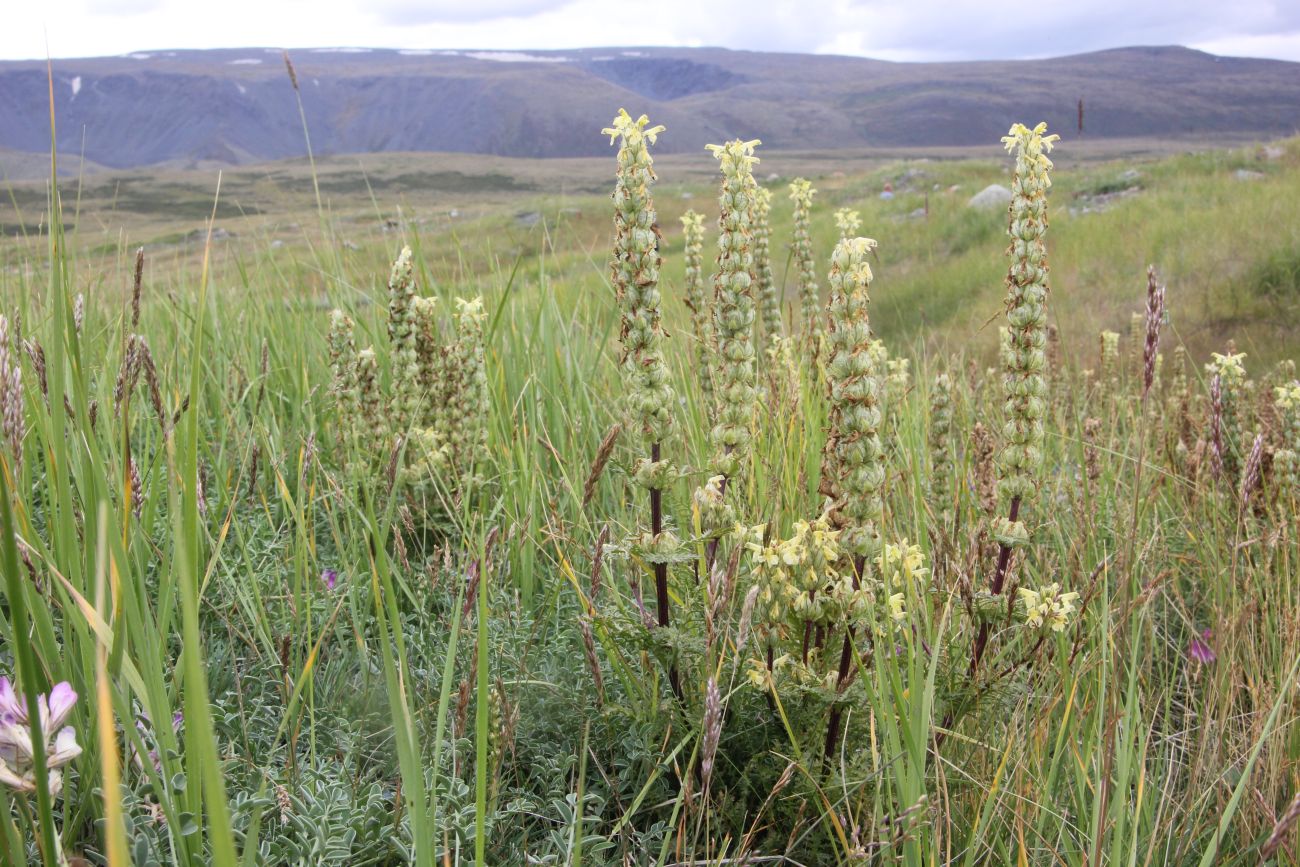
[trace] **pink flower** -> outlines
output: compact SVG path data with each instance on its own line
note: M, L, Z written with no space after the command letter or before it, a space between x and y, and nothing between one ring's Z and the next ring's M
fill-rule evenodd
M1189 658L1202 665L1209 665L1217 660L1217 654L1208 642L1212 637L1212 631L1207 628L1199 635L1193 637L1188 645L1187 654Z
M34 747L31 737L31 720L25 698L16 692L8 678L0 676L0 784L25 792L35 792ZM80 755L81 749L77 743L75 731L71 726L63 726L79 697L67 681L53 686L49 693L38 697L38 711L41 733L46 742L46 765L48 769L51 794L57 794L61 786L61 768Z

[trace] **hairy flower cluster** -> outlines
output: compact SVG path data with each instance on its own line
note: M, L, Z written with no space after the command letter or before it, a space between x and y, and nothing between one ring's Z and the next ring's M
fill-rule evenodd
M924 553L918 545L911 544L906 539L896 544L887 542L881 546L875 562L883 592L886 596L891 619L897 623L906 617L905 604L909 591L914 595L924 588L930 574Z
M948 516L952 509L952 494L953 460L951 442L953 419L952 384L948 374L940 374L934 379L930 399L930 425L928 439L931 458L931 472L929 482L929 490L931 506L936 515Z
M392 267L389 282L388 335L390 343L389 363L392 379L389 421L396 436L405 436L410 426L416 422L422 399L420 385L418 349L419 330L414 307L416 293L411 261L412 255L410 247L403 247Z
M1045 357L1046 332L1045 328L1048 270L1044 238L1047 228L1047 193L1052 162L1046 156L1058 136L1044 136L1046 125L1041 123L1032 130L1016 123L1002 142L1016 157L1009 225L1011 263L1007 279L1007 322L1010 334L1010 358L1004 371L1007 395L1003 450L999 456L999 495L1009 500L1032 498L1037 488L1036 475L1042 463L1043 421L1046 406Z
M727 502L724 489L725 477L719 474L711 477L701 486L696 488L692 496L692 505L701 535L705 538L718 538L735 525L735 512L731 505Z
M475 466L486 452L488 399L483 326L486 314L481 297L470 299L456 299L455 328L456 337L447 354L443 370L448 379L446 435L450 444L454 470L461 476L472 474Z
M896 358L887 358L885 372L886 400L888 404L895 405L902 401L911 385L910 359L902 357Z
M373 347L358 351L356 363L356 401L358 409L354 438L362 460L373 464L386 454L389 428L384 417L378 358Z
M681 218L684 236L685 282L685 303L691 314L692 329L695 338L696 372L701 391L707 405L712 405L713 385L711 367L713 356L713 337L711 311L706 297L702 255L704 232L704 215L689 209Z
M846 208L840 208L834 214L834 218L839 234L840 241L855 237L861 226L861 220L859 211Z
M1275 451L1273 464L1280 494L1284 503L1293 504L1300 503L1300 381L1292 381L1274 389L1274 401L1281 423L1280 435L1283 445Z
M721 188L717 268L715 275L714 331L718 357L714 373L718 407L717 420L712 432L715 472L728 477L734 476L745 461L751 438L750 428L756 407L755 362L753 331L755 316L752 244L753 236L753 213L757 187L751 171L758 160L753 154L758 141L734 140L723 145L708 145L709 149L719 161L723 179Z
M354 322L339 309L332 312L328 342L332 376L331 390L337 410L340 440L349 445L361 471L387 463L399 443L404 444L405 461L397 468L400 481L416 489L441 481L451 492L465 489L486 449L487 393L483 323L485 315L481 299L457 299L457 311L449 322L437 316L437 299L419 295L415 287L410 248L403 248L393 266L389 281L388 329L389 353L383 360L373 346L357 351ZM389 368L389 389L385 393L383 369L385 361Z
M813 522L797 521L793 527L794 533L789 539L775 540L766 545L751 540L745 547L755 556L758 593L757 602L767 622L773 624L788 620L800 623L830 623L846 618L855 622L867 617L875 595L864 581L856 590L852 563L845 555L841 531L833 528L824 515Z
M19 792L31 794L36 791L35 757L31 734L32 723L25 698L17 694L7 677L0 677L0 784ZM45 764L48 771L48 787L51 795L57 795L62 785L61 769L81 753L74 728L64 725L78 698L68 682L61 682L53 687L48 695L39 695L38 700L40 730L45 743Z
M1112 388L1118 384L1119 374L1119 344L1120 336L1118 332L1105 330L1100 333L1099 356L1099 380Z
M754 265L758 288L758 301L760 312L760 324L764 339L764 348L770 351L783 333L781 303L776 286L771 262L770 243L770 216L772 196L771 190L759 186L756 190L754 209Z
M870 353L869 288L873 276L867 258L876 245L874 239L856 238L839 241L835 249L828 281L830 289L827 378L830 401L829 431L822 463L822 493L828 498L827 512L833 525L845 531L845 547L859 557L869 557L879 549L879 520L883 507L882 493L885 477L884 451L879 435L882 419L881 395L882 383Z
M610 269L622 313L621 343L622 349L621 367L629 426L650 446L665 441L672 423L673 392L662 350L664 334L661 322L659 280L660 260L657 215L649 188L655 179L649 148L665 127L651 126L645 114L635 120L622 109L604 133L620 144L617 156L617 179L613 194L615 237Z
M812 246L810 231L812 201L817 191L807 179L798 178L789 184L790 197L794 204L793 223L793 250L798 272L798 286L805 353L812 359L817 358L822 330L820 296L817 281L817 268Z
M1063 631L1069 623L1071 616L1076 610L1075 603L1080 595L1075 592L1062 593L1060 583L1054 582L1037 590L1020 587L1018 594L1026 614L1026 625L1032 628L1041 628L1046 623L1054 633Z

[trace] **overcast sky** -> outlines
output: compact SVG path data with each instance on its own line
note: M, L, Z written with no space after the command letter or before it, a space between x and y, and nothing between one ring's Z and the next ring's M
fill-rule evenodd
M897 60L948 60L1052 56L1127 45L1183 44L1220 54L1300 60L1300 0L1090 0L995 3L981 0L540 0L9 0L0 16L0 59L40 58L61 57L108 55L155 49L261 46L293 48L350 46L412 48L556 49L598 46L664 45L850 54Z

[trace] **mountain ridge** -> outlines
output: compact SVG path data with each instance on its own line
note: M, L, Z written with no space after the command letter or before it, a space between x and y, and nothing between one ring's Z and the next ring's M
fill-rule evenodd
M620 106L668 125L659 152L687 152L726 138L760 138L769 149L988 144L1016 120L1046 120L1052 129L1075 131L1079 99L1084 103L1084 135L1106 138L1241 133L1283 137L1300 128L1300 62L1217 56L1173 45L1111 49L1042 60L905 63L839 55L810 55L703 48L614 47L550 51L460 51L336 48L298 50L291 54L317 155L406 151L458 152L521 157L593 156L608 150L598 131ZM222 49L136 52L120 56L53 61L58 146L109 168L132 168L174 162L246 164L301 155L304 146L296 99L279 48ZM49 85L44 61L0 61L0 149L31 153L49 150Z

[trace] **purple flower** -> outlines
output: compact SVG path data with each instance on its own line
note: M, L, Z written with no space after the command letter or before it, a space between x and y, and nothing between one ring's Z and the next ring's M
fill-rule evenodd
M333 591L337 585L338 574L336 570L328 568L324 568L321 573L321 579L328 590Z
M1202 665L1209 665L1217 660L1217 655L1209 642L1212 637L1212 631L1207 628L1199 635L1193 637L1188 645L1187 652L1188 657Z
M34 762L34 748L31 738L31 720L25 698L16 692L8 678L0 676L0 783L23 792L35 791ZM49 783L51 794L57 794L61 785L60 769L81 753L73 727L64 725L77 700L77 695L68 682L61 682L53 687L49 693L38 697L38 712L42 736L46 741L46 765L50 772Z

